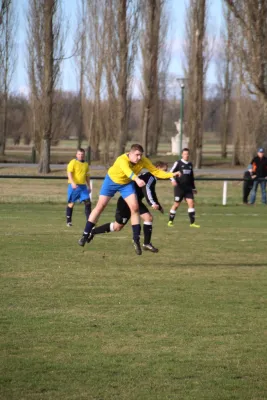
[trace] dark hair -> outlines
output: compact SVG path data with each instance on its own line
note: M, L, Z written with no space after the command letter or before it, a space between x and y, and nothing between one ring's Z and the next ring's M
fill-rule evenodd
M159 161L155 162L155 167L158 168L164 168L164 167L168 168L168 163L167 163L163 161Z
M183 153L185 151L190 152L189 148L183 148L182 151Z
M85 153L85 150L82 148L78 148L76 152L81 152Z
M143 147L139 144L132 144L130 150L130 151L134 151L137 150L143 153L144 151Z

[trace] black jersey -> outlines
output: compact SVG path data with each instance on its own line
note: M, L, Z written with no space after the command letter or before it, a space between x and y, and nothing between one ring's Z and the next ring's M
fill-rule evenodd
M144 197L150 206L151 206L155 204L158 204L160 208L158 209L161 210L162 208L158 200L155 189L157 178L149 172L141 173L138 177L143 180L146 184L145 186L141 188L136 184L135 185L136 192L138 199L138 200L142 200Z
M181 177L176 177L174 178L179 185L184 188L190 188L194 190L195 188L193 166L191 162L184 161L183 159L176 161L170 171L171 172L176 172L178 171L182 173Z

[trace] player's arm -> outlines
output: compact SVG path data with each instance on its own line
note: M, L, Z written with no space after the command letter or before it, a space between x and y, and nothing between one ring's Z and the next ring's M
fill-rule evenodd
M73 189L77 188L77 184L75 183L73 178L74 164L74 160L72 160L68 165L67 169L67 173L68 179L71 184Z
M140 187L141 187L145 186L145 182L138 177L132 170L129 166L129 162L127 160L123 159L121 159L119 165L120 168L127 177L136 182L136 184Z
M157 198L155 190L156 179L155 178L152 174L149 178L143 191L145 195L146 200L150 206L155 209L160 209L160 205Z
M197 192L195 185L195 182L193 168L192 167L191 181L192 189L196 194Z
M85 180L86 178L86 182L88 189L89 194L91 191L91 185L90 178L89 165L86 172L86 176Z
M180 172L179 171L175 172L167 172L157 169L151 162L148 158L144 157L143 160L144 164L144 168L145 168L153 175L160 179L169 179L174 177L175 176L180 176Z

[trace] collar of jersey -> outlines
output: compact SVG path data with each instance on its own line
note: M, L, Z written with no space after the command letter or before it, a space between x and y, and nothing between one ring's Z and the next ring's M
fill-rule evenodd
M182 159L181 160L182 162L186 164L190 163L189 162Z
M77 161L84 163L86 161L84 160L79 160L76 158Z

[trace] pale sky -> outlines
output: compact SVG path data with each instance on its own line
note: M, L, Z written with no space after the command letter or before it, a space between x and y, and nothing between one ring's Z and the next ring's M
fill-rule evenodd
M170 5L171 25L171 35L170 40L172 44L170 72L178 76L183 76L182 62L183 52L182 46L184 38L185 24L185 8L190 0L169 0ZM19 12L18 40L17 67L14 75L12 89L13 91L27 93L28 87L26 68L26 48L25 44L26 32L26 20L24 10L28 0L20 0L18 12ZM222 20L222 0L208 0L210 4L208 35L219 38ZM64 13L69 21L70 26L70 30L66 44L65 49L66 56L71 55L73 47L72 40L74 35L76 14L76 0L62 0ZM62 68L62 87L64 90L77 91L77 80L75 72L75 63L73 59L64 61ZM211 61L207 76L208 83L214 83L216 80L214 64Z

